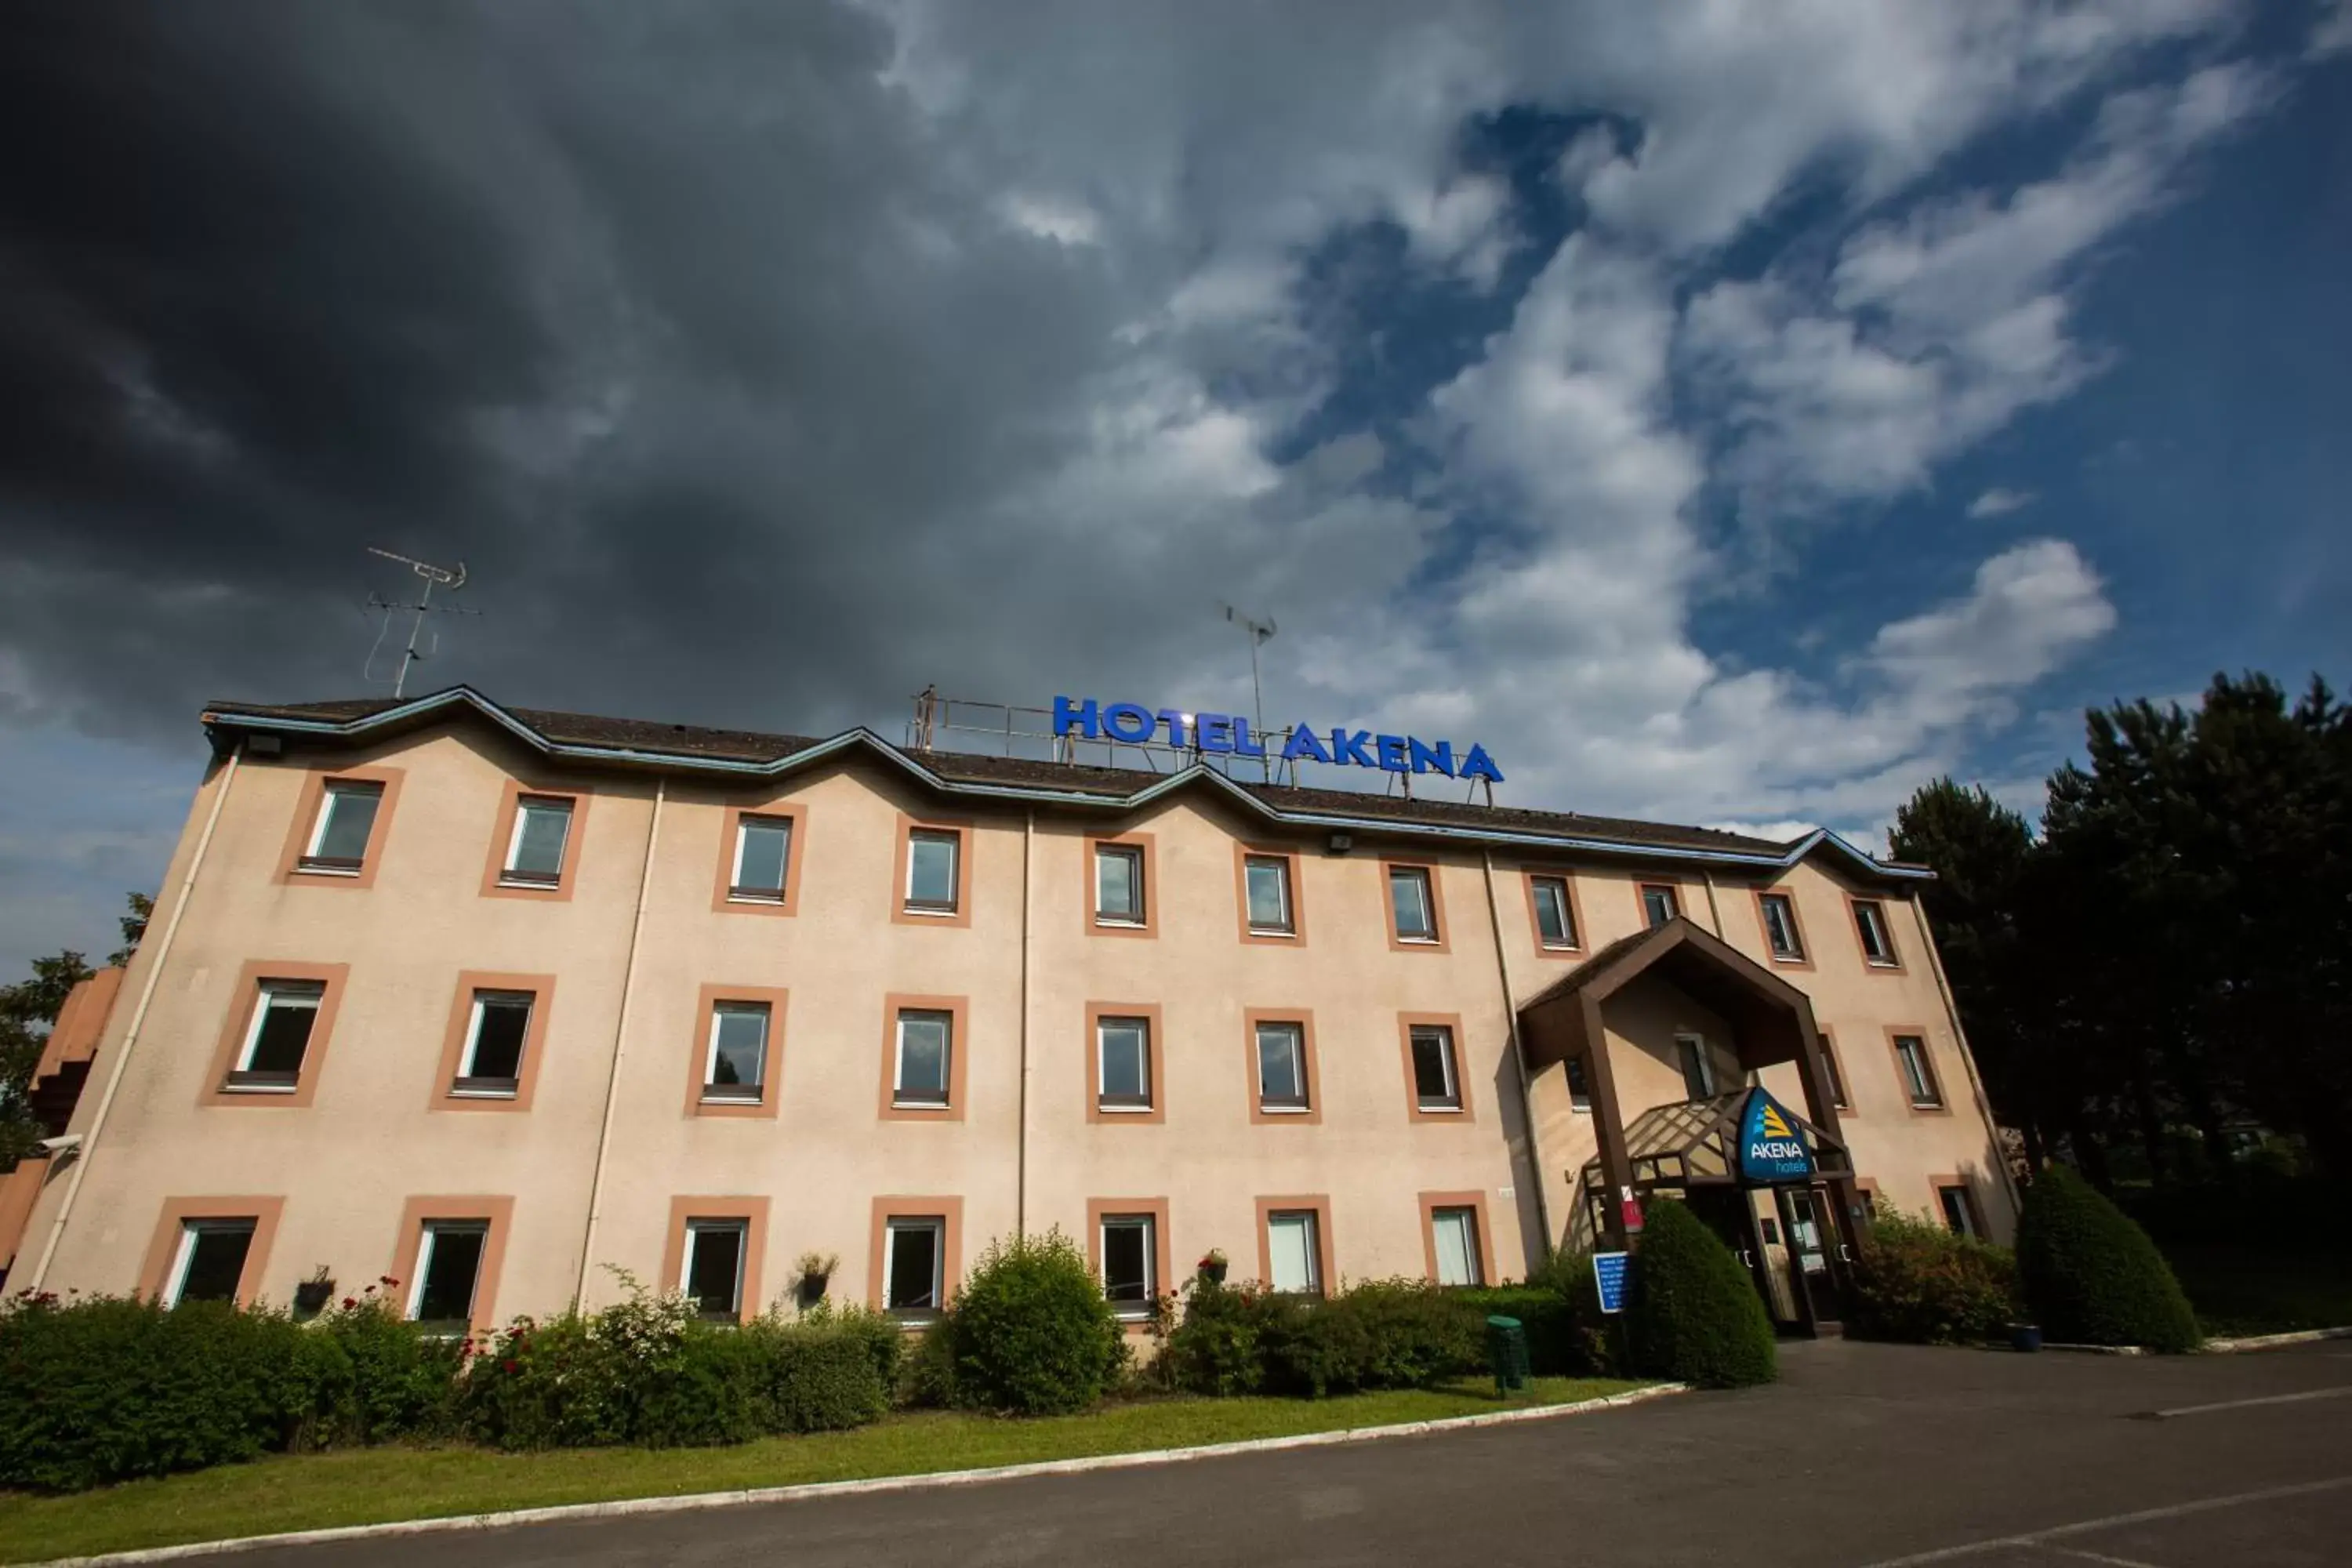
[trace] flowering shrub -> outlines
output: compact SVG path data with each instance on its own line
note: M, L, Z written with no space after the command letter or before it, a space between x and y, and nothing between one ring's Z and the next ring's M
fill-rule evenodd
M1889 1211L1876 1218L1855 1259L1844 1327L1853 1337L1926 1343L1965 1343L1998 1339L2017 1314L2015 1264L2009 1250L1958 1235L1928 1220Z
M356 1296L347 1296L312 1319L302 1338L316 1389L312 1418L299 1437L299 1447L372 1443L447 1434L456 1420L456 1381L467 1350L466 1342L427 1336L402 1314L395 1297L399 1280L385 1276Z

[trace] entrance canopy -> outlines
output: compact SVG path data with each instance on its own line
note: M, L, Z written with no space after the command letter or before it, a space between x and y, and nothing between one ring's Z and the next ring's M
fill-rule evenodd
M1687 919L1681 917L1611 943L1578 969L1541 992L1520 1009L1530 1071L1587 1052L1599 1044L1597 1034L1588 1038L1586 1004L1601 1004L1643 975L1662 979L1722 1017L1735 1031L1734 1048L1744 1070L1804 1059L1813 1043L1811 1002L1803 992Z
M1745 1088L1709 1099L1659 1105L1641 1114L1624 1129L1626 1152L1636 1188L1723 1184L1763 1185L1807 1183L1825 1166L1841 1167L1845 1151L1841 1142L1782 1106L1759 1087ZM1751 1121L1766 1120L1776 1115L1792 1142L1801 1143L1810 1159L1795 1161L1778 1175L1761 1177L1752 1166L1743 1171L1742 1149ZM1584 1174L1588 1186L1601 1182L1598 1159L1587 1164Z

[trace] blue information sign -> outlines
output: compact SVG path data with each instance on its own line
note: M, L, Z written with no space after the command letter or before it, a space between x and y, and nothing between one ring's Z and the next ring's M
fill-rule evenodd
M1815 1167L1811 1152L1797 1130L1795 1119L1761 1087L1752 1089L1739 1122L1740 1172L1744 1179L1756 1184L1773 1184L1802 1182L1811 1175Z
M1601 1311L1606 1314L1619 1313L1623 1310L1628 1254L1622 1251L1605 1251L1593 1254L1592 1266Z

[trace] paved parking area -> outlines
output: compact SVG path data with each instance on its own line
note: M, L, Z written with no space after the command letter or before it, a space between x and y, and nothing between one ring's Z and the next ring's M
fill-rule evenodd
M1784 1382L1768 1390L1669 1398L1620 1412L1370 1444L958 1488L272 1551L238 1559L257 1568L381 1568L430 1560L437 1568L564 1563L601 1565L1093 1564L1121 1562L1358 1563L1881 1568L1944 1563L1980 1568L2299 1568L2352 1563L2352 1343L2225 1357L2127 1359L2053 1353L2032 1356L1824 1342L1784 1347Z

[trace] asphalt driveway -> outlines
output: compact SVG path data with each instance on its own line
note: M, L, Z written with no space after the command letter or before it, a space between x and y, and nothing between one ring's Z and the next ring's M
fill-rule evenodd
M1978 1568L2284 1568L2352 1563L2352 1342L2236 1356L2147 1360L1917 1349L1833 1342L1784 1347L1784 1382L1765 1391L1675 1397L1613 1413L1369 1444L957 1488L268 1551L239 1558L253 1568L381 1568L429 1561L437 1568L559 1563L596 1565L1091 1564L1152 1562L1427 1563L1844 1568L1946 1562Z

